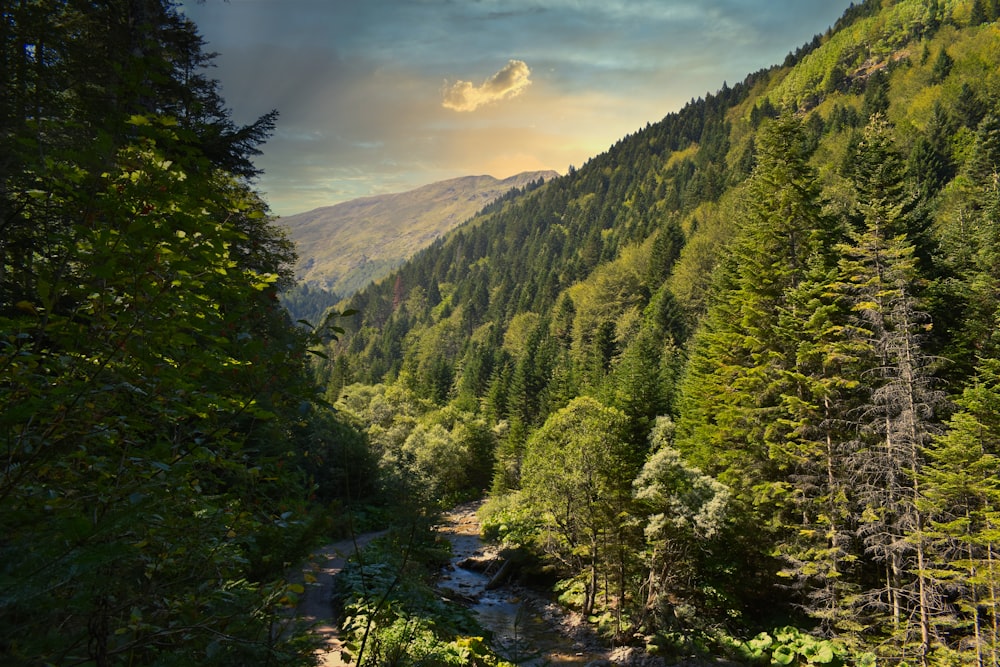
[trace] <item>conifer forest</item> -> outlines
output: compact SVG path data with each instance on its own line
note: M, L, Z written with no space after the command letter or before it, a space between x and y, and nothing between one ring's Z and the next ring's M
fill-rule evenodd
M295 250L254 185L261 146L281 120L276 111L239 125L205 68L212 59L196 26L168 0L3 0L0 45L0 663L15 665L314 665L315 637L289 613L302 589L287 572L325 540L394 525L409 541L351 585L383 591L346 602L345 632L362 627L358 663L372 665L504 665L461 612L444 610L423 588L440 553L430 528L444 509L480 498L483 536L518 564L515 574L588 621L609 644L637 646L670 666L683 658L767 665L1000 665L1000 3L995 0L865 0L776 65L725 84L625 137L564 176L513 190L392 272L306 322L295 322L278 298L295 285Z

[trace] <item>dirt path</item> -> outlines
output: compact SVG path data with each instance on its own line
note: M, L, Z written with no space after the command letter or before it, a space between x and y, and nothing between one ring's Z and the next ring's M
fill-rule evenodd
M385 530L363 534L354 539L348 539L329 544L314 552L293 579L303 584L305 590L299 601L296 611L297 618L314 625L314 632L324 640L324 646L316 653L321 667L340 667L350 664L343 661L340 656L342 645L339 640L337 627L333 618L331 602L333 590L334 577L345 567L347 558L373 540L387 533Z

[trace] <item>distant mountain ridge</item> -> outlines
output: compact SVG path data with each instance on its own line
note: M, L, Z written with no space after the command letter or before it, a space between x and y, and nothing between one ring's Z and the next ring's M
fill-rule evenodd
M469 219L486 206L514 188L522 188L541 179L547 181L560 175L556 171L527 171L502 180L486 175L461 177L434 183L405 192L365 197L281 218L277 223L288 229L299 253L296 275L303 283L347 296L386 274L435 240Z

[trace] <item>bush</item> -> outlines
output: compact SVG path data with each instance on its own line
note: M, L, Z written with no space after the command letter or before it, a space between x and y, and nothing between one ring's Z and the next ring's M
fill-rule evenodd
M531 544L538 532L539 523L533 512L521 500L521 495L519 490L505 494L490 497L479 510L479 516L483 538L489 541L498 543L503 548L517 549Z
M340 577L338 599L343 605L342 627L346 653L362 667L425 665L485 667L509 667L499 660L482 638L483 631L469 610L442 599L430 585L431 573L437 571L448 560L439 543L431 540L404 543L400 536L391 536L374 542L364 549L358 559L350 563Z
M794 667L810 665L821 665L831 667L838 667L849 664L861 667L875 667L875 657L870 654L863 654L850 658L844 646L834 641L817 638L791 626L775 629L773 633L762 632L742 646L743 657L754 665L774 665L782 667Z

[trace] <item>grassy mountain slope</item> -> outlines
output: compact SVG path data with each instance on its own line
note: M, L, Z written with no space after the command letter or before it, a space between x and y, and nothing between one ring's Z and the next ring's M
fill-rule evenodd
M351 294L370 282L379 278L437 238L467 220L489 203L514 188L522 188L540 179L549 180L559 174L550 172L526 172L502 180L487 176L468 176L430 184L407 192L366 197L281 218L279 224L287 228L299 254L295 275L309 286L325 288L338 294Z

